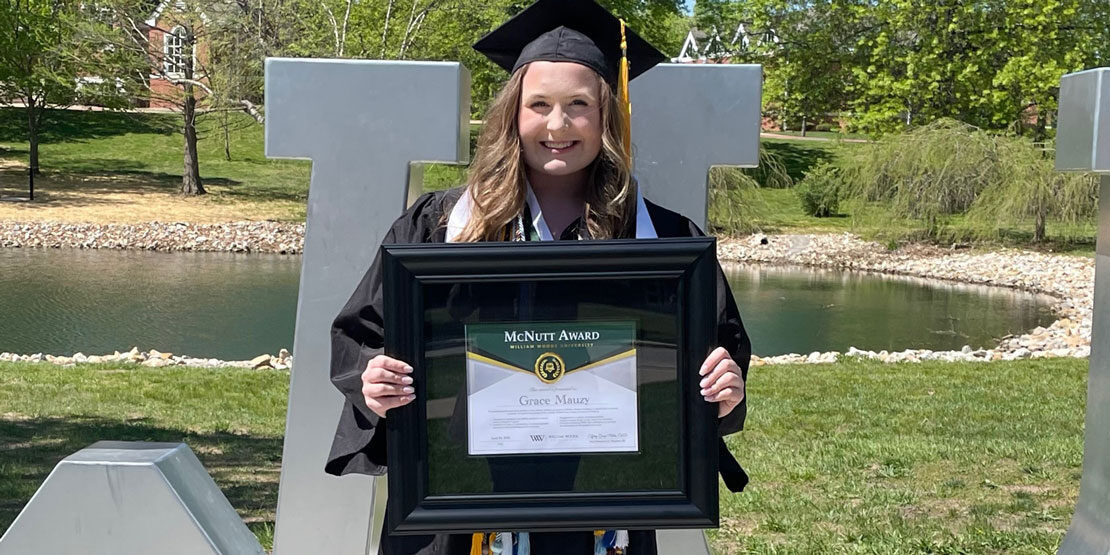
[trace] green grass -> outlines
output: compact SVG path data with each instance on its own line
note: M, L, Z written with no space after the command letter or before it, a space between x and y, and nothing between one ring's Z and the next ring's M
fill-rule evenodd
M750 372L748 431L728 438L733 450L753 478L747 492L733 495L721 490L721 529L711 534L717 553L1046 553L1054 551L1071 518L1080 477L1087 360L1060 359L1016 362L888 365L849 361L833 365L757 367ZM48 365L0 363L0 530L5 530L51 469L62 458L100 439L187 441L265 546L271 543L289 374L278 371L121 368L104 365L61 368Z
M731 447L752 476L752 484L744 494L722 496L722 528L714 535L718 552L879 553L1053 553L1071 517L1081 471L1086 359L1008 363L906 364L885 366L868 362L848 362L830 366L754 367L750 376L751 407L746 432L730 438Z
M276 506L289 377L287 372L265 370L175 368L154 370L145 368L98 365L64 368L46 364L0 363L0 476L0 530L5 530L59 460L99 440L187 442L259 539L272 544L274 510Z
M40 166L44 172L71 177L76 181L89 176L104 177L118 176L173 191L179 188L183 169L183 137L176 130L181 118L175 114L143 113L90 112L51 110L46 113L40 147ZM217 115L201 116L198 124L200 172L204 184L226 186L225 202L279 200L306 203L309 180L310 162L268 159L264 156L263 127L244 114L231 114L230 140L231 161L225 160L222 134ZM28 155L24 114L22 109L0 108L0 158L17 162L25 169ZM17 191L25 191L26 169L0 171L0 186ZM289 216L290 220L304 220L304 207Z

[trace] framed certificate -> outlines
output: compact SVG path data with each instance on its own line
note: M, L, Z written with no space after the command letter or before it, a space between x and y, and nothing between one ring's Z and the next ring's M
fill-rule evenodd
M390 412L386 420L389 495L387 527L394 535L445 532L574 530L715 527L718 523L716 406L700 396L698 368L716 343L717 308L715 242L711 237L646 240L400 245L382 246L386 354L411 363L417 400Z

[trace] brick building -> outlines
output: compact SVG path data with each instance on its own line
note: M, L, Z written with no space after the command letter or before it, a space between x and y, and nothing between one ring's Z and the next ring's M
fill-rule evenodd
M201 83L207 83L208 78L204 70L208 56L207 44L202 40L205 19L202 13L199 18L188 12L179 0L161 0L155 10L145 22L145 32L151 60L151 70L149 76L150 95L148 106L154 108L174 108L184 94L179 80L190 78ZM200 100L205 94L204 89L194 87L194 93Z

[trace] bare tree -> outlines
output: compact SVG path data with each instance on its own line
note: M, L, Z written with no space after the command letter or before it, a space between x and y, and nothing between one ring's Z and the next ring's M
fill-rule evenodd
M201 113L231 110L243 111L261 123L262 115L250 98L233 98L227 89L217 90L216 86L227 84L230 80L217 80L212 78L219 73L211 64L214 45L221 33L230 30L236 34L244 32L238 25L250 11L238 6L220 3L213 0L185 0L164 4L166 12L152 15L144 11L150 4L139 0L117 0L109 6L117 25L126 30L125 37L117 46L130 52L134 58L148 60L146 66L134 75L133 81L141 85L142 95L153 104L169 108L181 115L181 130L183 137L183 169L181 193L191 195L206 194L199 169L197 120Z

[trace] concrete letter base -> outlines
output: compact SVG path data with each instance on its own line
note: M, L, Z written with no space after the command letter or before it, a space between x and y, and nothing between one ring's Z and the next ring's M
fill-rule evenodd
M190 449L183 443L161 443L101 441L62 460L50 474L0 541L0 555L66 554L100 555L157 554L260 554L264 551Z

